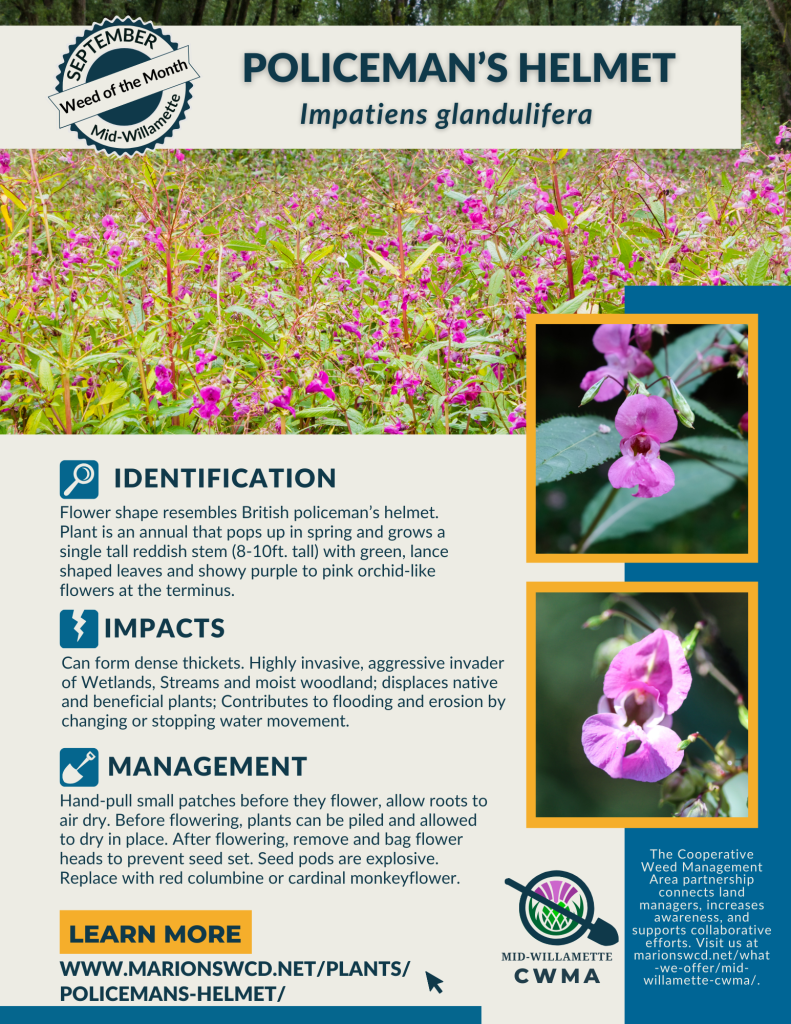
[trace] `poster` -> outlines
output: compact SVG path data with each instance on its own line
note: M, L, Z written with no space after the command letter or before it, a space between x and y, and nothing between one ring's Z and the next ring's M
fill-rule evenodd
M508 1024L535 1018L652 1024L673 1015L763 1015L781 1007L785 622L783 358L791 245L787 221L789 146L781 11L510 5L279 6L278 1L119 4L6 2L0 9L0 454L2 465L4 739L1 1006L13 1024L176 1015L182 1021L264 1012L287 1024Z

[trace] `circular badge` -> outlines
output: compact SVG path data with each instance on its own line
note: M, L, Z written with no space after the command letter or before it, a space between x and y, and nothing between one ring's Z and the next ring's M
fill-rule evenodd
M49 97L58 110L61 128L69 127L91 146L114 155L141 153L163 143L180 125L190 104L191 81L199 77L190 63L188 47L181 47L151 23L126 17L95 23L79 37L64 56L57 78L57 92Z
M593 920L594 906L592 895L586 884L577 876L567 872L553 871L538 875L525 886L519 908L523 926L535 938L549 945L563 945L574 941L586 931ZM584 925L562 913L567 908L577 918L583 919ZM550 906L533 898L534 892L556 906Z

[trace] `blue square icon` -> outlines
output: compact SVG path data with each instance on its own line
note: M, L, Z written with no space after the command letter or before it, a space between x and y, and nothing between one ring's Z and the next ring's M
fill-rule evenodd
M60 611L60 648L97 648L99 641L99 621L98 610L69 610Z
M71 787L94 787L98 785L99 777L99 763L98 750L94 748L62 748L60 752L60 780L62 786Z
M99 487L99 469L97 461L89 460L62 460L60 464L60 472L59 485L60 497L72 500L81 499L98 499Z

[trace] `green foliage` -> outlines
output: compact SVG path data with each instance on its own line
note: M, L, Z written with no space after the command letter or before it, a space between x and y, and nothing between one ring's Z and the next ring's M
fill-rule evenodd
M729 490L736 482L734 475L743 471L743 467L735 463L718 462L714 467L695 461L674 460L673 465L676 483L671 491L659 497L645 499L633 497L631 489L620 488L588 540L587 549L593 547L597 542L619 538L632 534L651 531L659 524L706 505ZM607 485L601 489L584 510L582 521L582 533L586 533L604 503L612 493L612 487Z
M719 340L724 344L730 344L730 338L720 325L713 324L698 327L680 337L664 349L658 347L654 359L658 374L669 376L674 380L682 393L687 398L699 388L710 374L704 370L700 357L709 350L708 355L716 354L717 350L710 350L714 341ZM659 381L650 387L649 392L656 395L665 395L665 381Z
M540 484L559 480L571 473L581 473L609 459L618 458L620 437L610 421L592 416L577 417L559 417L539 426L536 435L536 483ZM601 432L599 426L609 428L608 432Z
M717 460L723 460L741 466L746 470L748 459L748 446L746 441L728 437L728 438L709 436L694 436L671 442L672 447L696 452L710 459Z
M736 428L730 425L721 417L702 403L695 399L688 397L688 403L696 416L718 426L741 439L741 434Z

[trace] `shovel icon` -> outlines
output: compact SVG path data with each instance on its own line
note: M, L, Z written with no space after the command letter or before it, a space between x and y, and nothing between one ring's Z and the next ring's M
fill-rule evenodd
M536 935L529 923L526 911L526 905L529 898L572 921L588 932L588 939L603 946L615 945L619 940L618 932L614 926L601 918L593 921L593 901L589 891L580 878L569 873L547 872L531 880L527 885L523 885L509 878L505 879L505 884L521 893L519 912L523 925L530 934ZM546 877L560 874L575 883L588 897L588 916L584 918L577 915L566 906L550 899L536 891L535 885ZM569 938L554 940L555 944L564 944L577 938L577 934ZM552 940L537 936L542 941L551 943Z
M66 765L62 772L62 780L64 784L73 785L81 781L83 777L79 769L89 762L95 760L95 756L89 749L83 761L75 769L70 763Z

